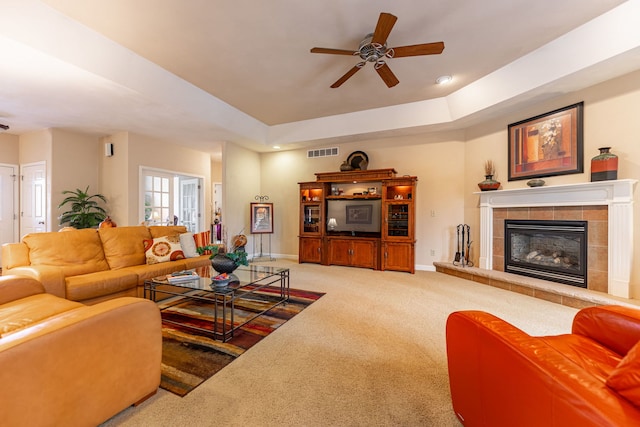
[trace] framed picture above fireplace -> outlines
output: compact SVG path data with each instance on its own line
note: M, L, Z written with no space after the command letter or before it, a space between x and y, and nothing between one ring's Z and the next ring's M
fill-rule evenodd
M582 173L584 169L583 148L583 102L569 106L508 125L508 153L509 157L508 172L508 180L512 181L569 174Z

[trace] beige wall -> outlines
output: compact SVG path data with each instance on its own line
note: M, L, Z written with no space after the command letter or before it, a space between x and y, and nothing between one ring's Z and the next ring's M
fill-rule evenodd
M211 182L215 182L219 183L223 181L222 170L222 162L217 160L212 160L211 163Z
M362 150L369 155L369 169L394 167L400 175L418 176L416 265L420 268L430 268L433 261L451 261L455 248L455 226L463 222L471 225L473 242L471 257L477 263L479 242L478 182L484 179L483 163L489 158L496 163L496 178L507 188L526 188L526 181L507 182L507 128L508 124L581 101L585 103L584 150L584 173L546 178L547 185L590 181L590 159L598 153L597 147L608 146L620 157L619 178L640 179L640 122L636 117L640 100L640 72L636 72L581 91L560 96L525 109L511 109L501 117L459 132L441 133L361 141L341 144L318 144L312 148L339 146L340 156L315 159L306 159L306 149L259 154L230 143L225 144L223 160L217 171L208 155L172 144L125 133L110 136L116 154L111 158L104 158L102 139L93 153L88 147L86 156L95 158L100 170L98 182L101 192L113 201L114 219L120 224L135 224L139 222L138 198L140 165L203 177L205 185L205 206L211 206L211 181L223 181L223 221L230 237L242 230L249 238L250 251L253 243L249 225L250 217L249 207L257 195L267 195L274 204L274 230L271 253L297 258L298 245L297 241L299 214L297 182L314 181L316 172L337 171L343 160L353 151ZM67 173L71 159L66 151L77 147L81 139L62 132L46 130L20 136L19 162L52 161L51 153L55 152L58 173ZM0 134L1 153L0 162L7 158L15 159L15 137ZM640 298L640 250L633 253L632 294ZM92 183L94 171L81 165L73 174ZM633 210L637 231L640 227L640 209ZM56 177L56 182L70 185L69 177ZM640 247L640 238L636 230L633 237L635 247Z
M354 143L331 145L339 148L339 156L307 159L307 149L263 154L261 160L261 192L270 196L270 201L274 203L274 222L273 253L284 256L297 257L298 249L299 213L298 182L316 181L315 173L338 171L341 163L354 151L365 151L369 159L368 169L395 168L399 176L410 175L419 177L416 195L416 264L427 269L435 261L449 260L455 225L463 221L463 184L465 148L462 131L438 134L389 139L371 140ZM324 148L329 146L319 145L312 148Z
M4 164L17 165L19 162L19 136L5 133L0 133L0 163Z
M252 253L253 237L250 233L250 203L255 201L255 196L261 194L261 171L260 158L259 154L232 143L224 143L223 150L222 179L223 184L222 221L228 240L240 233L244 234L249 238L247 251Z
M57 207L66 196L61 193L67 190L74 191L78 189L85 191L89 186L88 193L93 194L100 193L98 166L99 154L99 140L95 137L68 132L56 129L50 130L52 137L52 159L48 167L50 177L49 181L51 193L50 203L52 214L51 231L60 229L57 218L61 212ZM70 206L66 206L63 210L67 210Z
M205 153L166 142L135 134L129 133L128 138L127 192L126 207L127 216L122 223L130 225L139 224L144 217L139 205L141 184L140 179L141 168L144 167L162 170L166 172L193 176L202 178L204 187L203 192L203 211L205 215L203 222L204 229L208 231L211 218L210 206L211 201L210 156ZM114 146L114 153L118 147Z
M472 193L478 191L476 184L484 179L483 164L486 159L495 160L497 172L496 177L502 184L502 189L517 188L526 188L526 180L508 182L507 143L507 124L521 120L578 102L584 101L584 173L545 178L546 185L551 185L586 182L590 182L590 159L599 153L598 147L611 146L611 151L619 156L618 179L640 179L640 121L637 117L638 109L640 105L640 72L635 72L625 76L594 86L585 90L565 95L525 110L515 111L500 119L469 129L467 133L466 151L465 202L465 221L471 225L474 240L479 242L479 219L478 196ZM640 250L636 249L633 255L631 285L631 293L634 298L640 298ZM636 202L634 212L635 231L633 236L634 248L640 248L640 210ZM640 193L636 185L635 196L637 201ZM473 255L477 262L478 251Z
M129 134L126 132L121 132L100 139L99 150L102 154L100 157L100 183L101 193L105 196L108 201L108 213L114 222L120 226L137 224L137 222L129 223L129 217L128 210L131 198L129 192L122 189L129 189L129 184L130 174L123 172L128 171L129 157ZM114 155L110 157L104 156L104 146L107 142L113 144L113 151Z

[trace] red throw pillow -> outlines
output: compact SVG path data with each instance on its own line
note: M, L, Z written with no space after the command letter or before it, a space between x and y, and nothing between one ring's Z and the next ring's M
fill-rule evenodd
M203 231L205 232L196 233L193 237L195 241L196 245L197 248L207 246L211 244L211 231ZM211 251L209 249L208 251L204 251L203 254L210 255Z

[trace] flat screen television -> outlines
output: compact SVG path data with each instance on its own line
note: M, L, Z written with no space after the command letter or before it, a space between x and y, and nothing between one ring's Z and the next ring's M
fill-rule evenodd
M341 199L337 200L327 200L327 231L340 232L353 232L370 233L380 233L381 229L381 199L368 199L364 200L358 199ZM331 219L335 219L335 225L331 226L333 222Z

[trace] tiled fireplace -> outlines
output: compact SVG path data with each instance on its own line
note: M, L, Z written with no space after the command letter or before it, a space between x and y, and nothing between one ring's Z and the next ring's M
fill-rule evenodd
M588 183L494 191L479 193L481 214L479 267L484 269L504 271L505 238L504 231L505 220L570 221L585 221L587 225L586 255L587 259L587 288L623 298L630 298L629 285L633 246L633 190L637 180L613 180Z

